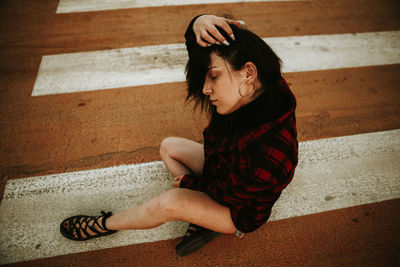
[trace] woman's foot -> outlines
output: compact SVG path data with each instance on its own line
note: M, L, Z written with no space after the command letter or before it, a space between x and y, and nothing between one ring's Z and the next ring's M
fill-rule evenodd
M220 233L198 226L194 224L190 224L188 229L185 235L182 240L175 248L177 255L182 257L188 255L197 251L202 247L220 235Z
M112 230L107 229L106 224L106 219L112 215L112 212L105 213L103 210L101 216L93 216L79 215L70 217L64 220L60 225L60 231L64 237L68 238L75 241L83 241L103 236L112 234L118 231Z

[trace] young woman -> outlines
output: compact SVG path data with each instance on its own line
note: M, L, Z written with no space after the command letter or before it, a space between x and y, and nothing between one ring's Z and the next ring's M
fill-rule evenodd
M298 147L295 120L296 101L287 84L282 77L280 60L268 45L256 35L240 26L241 22L210 15L201 15L192 20L185 35L189 59L186 68L188 91L187 99L191 99L210 115L210 124L204 131L204 145L184 138L170 137L162 141L160 150L161 158L175 178L174 188L141 205L114 215L102 212L102 216L73 216L63 221L60 226L61 233L68 238L81 241L110 234L122 229L147 229L155 227L172 220L183 220L191 223L186 235L176 248L178 255L183 256L195 251L221 233L242 235L255 230L268 220L273 205L292 178L297 165Z

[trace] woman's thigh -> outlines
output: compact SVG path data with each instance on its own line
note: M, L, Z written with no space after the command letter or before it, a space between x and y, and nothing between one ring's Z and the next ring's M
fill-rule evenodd
M160 196L161 206L167 207L167 212L170 216L169 220L180 220L185 221L222 233L231 234L235 233L236 228L232 220L229 208L220 204L203 192L181 188L177 188L168 191L161 195Z
M160 149L160 153L163 160L172 173L175 171L170 169L176 164L171 163L170 158L181 163L189 169L196 175L199 176L202 174L204 161L204 150L203 145L197 142L188 139L177 137L168 137L162 141Z

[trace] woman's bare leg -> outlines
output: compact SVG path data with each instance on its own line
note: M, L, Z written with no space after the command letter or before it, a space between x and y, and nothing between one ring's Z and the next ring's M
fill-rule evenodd
M133 208L112 216L106 220L106 224L107 228L113 230L136 229L147 229L156 227L168 221L175 220L187 221L217 232L230 234L235 233L236 229L232 221L229 208L221 205L204 193L187 189L177 188L168 191L149 201L140 206Z
M203 145L194 141L188 139L177 137L168 137L162 141L160 148L160 152L161 158L173 176L176 177L185 174L193 174L199 176L202 174L203 167L204 161L204 152Z
M142 205L129 209L109 217L106 221L107 228L111 230L138 229L147 229L156 227L168 221L176 220L180 220L189 222L220 233L235 233L236 228L233 224L229 208L222 205L212 199L205 193L188 189L180 188L176 188L170 190L147 202ZM192 174L200 176L202 174L204 161L204 150L202 144L187 139L175 137L170 137L163 140L160 150L161 157L173 176L179 176L185 174ZM86 229L91 235L95 234L90 229ZM105 231L100 229L96 225L96 228L100 233ZM85 234L81 232L83 237Z

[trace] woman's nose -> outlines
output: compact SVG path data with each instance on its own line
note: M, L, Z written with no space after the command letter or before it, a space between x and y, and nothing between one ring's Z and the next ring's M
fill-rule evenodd
M204 95L211 95L213 91L211 87L210 87L208 82L206 81L205 81L202 92L203 92Z

